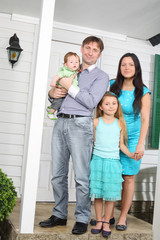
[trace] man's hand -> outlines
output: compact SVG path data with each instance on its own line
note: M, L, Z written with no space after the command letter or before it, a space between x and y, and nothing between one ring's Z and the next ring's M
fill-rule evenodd
M57 86L56 87L52 87L52 88L49 92L49 96L52 98L61 98L66 96L67 92L65 89Z
M67 77L66 79L66 77L62 78L59 80L59 84L63 87L68 91L72 84L73 80L76 75L77 74L73 74L71 77Z

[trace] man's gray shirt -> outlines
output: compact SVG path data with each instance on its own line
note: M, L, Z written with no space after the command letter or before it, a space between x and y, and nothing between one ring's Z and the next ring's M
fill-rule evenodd
M93 109L95 108L100 101L107 90L109 85L109 76L103 71L96 67L92 69L86 69L79 73L78 78L78 85L80 89L74 98L68 94L67 95L64 100L58 113L62 113L76 115L88 116L92 116Z

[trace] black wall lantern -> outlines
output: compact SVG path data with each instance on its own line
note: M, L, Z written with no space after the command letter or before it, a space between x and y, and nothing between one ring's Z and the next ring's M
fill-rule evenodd
M20 55L23 50L20 46L19 43L19 39L15 33L10 39L9 42L10 46L6 48L8 52L8 56L10 63L11 61L12 67L13 69L13 65L18 61Z

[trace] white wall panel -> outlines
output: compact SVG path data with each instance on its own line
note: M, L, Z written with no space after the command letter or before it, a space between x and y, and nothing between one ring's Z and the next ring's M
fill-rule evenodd
M28 83L19 82L15 82L8 80L0 80L0 90L4 90L12 92L28 93Z
M11 90L9 95L8 92L9 91L0 90L0 101L13 102L23 103L27 103L27 93L21 93L17 91L15 92L11 92Z
M0 154L15 155L21 155L22 157L23 153L23 147L22 145L8 144L0 144Z
M2 165L9 166L21 166L22 164L22 155L17 156L15 155L8 155L7 153L5 154L0 154L0 168Z
M26 113L26 104L22 103L7 102L1 101L0 102L0 111L4 112L15 113ZM10 114L9 119L11 116Z
M1 168L3 172L4 170L4 174L5 172L8 176L13 177L20 177L21 175L21 167L13 166L9 166L5 167L7 166L2 166Z
M30 114L27 111L29 99L28 98L30 89L31 73L31 67L33 63L34 48L35 38L35 24L32 24L14 21L11 20L11 16L6 14L0 14L0 167L8 176L12 178L19 196L20 196L20 189L22 177L22 167L24 155L25 135L27 114ZM9 40L14 34L15 32L18 36L20 45L23 50L19 59L18 63L15 64L13 68L9 62L6 48L9 46Z
M1 122L12 123L21 124L25 124L26 120L26 115L22 113L18 114L20 113L16 113L12 114L11 112L0 112L0 118Z
M15 71L16 66L14 66L14 69L10 69L12 68L10 67L9 70L5 69L0 69L0 78L4 80L9 80L15 82L13 81L20 82L27 82L25 83L29 82L29 76L30 76L29 72L19 72ZM10 62L6 63L10 66L9 63Z
M7 133L20 134L24 134L25 126L20 124L18 124L8 123L10 124L2 122L0 125L0 132L3 133Z
M23 145L24 143L24 135L16 134L18 135L7 133L8 134L1 133L0 136L0 143L8 144Z
M14 31L29 32L34 33L35 29L35 25L34 24L30 24L22 22L12 21L11 19L11 15L10 18L6 18L2 16L0 16L0 28L5 29L10 29L10 31L14 33Z
M17 34L20 41L21 43L21 41L25 41L33 43L34 41L34 32L18 31L20 30L16 31ZM1 27L0 28L0 38L6 38L8 42L9 45L9 40L11 36L11 31L14 34L12 29L7 28L5 29Z

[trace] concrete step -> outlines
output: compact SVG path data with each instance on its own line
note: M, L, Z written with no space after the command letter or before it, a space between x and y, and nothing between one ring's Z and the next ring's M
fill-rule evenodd
M93 227L89 225L87 233L80 235L74 235L71 233L75 220L74 216L75 204L69 204L68 211L69 215L68 216L67 226L60 226L49 228L43 228L39 227L39 222L48 218L52 215L52 209L54 205L53 203L36 203L36 210L34 230L34 234L19 234L19 221L20 203L17 203L12 214L10 215L9 220L12 227L12 236L8 237L8 239L1 239L4 240L100 240L105 238L101 234L95 235L91 234L90 230ZM126 231L122 232L116 231L115 226L111 226L112 235L107 239L118 240L152 240L153 238L152 229L152 225L146 222L129 215L128 214L127 220L128 226ZM119 210L115 209L115 217L117 222L119 214ZM92 204L92 211L91 218L95 218L94 207Z

